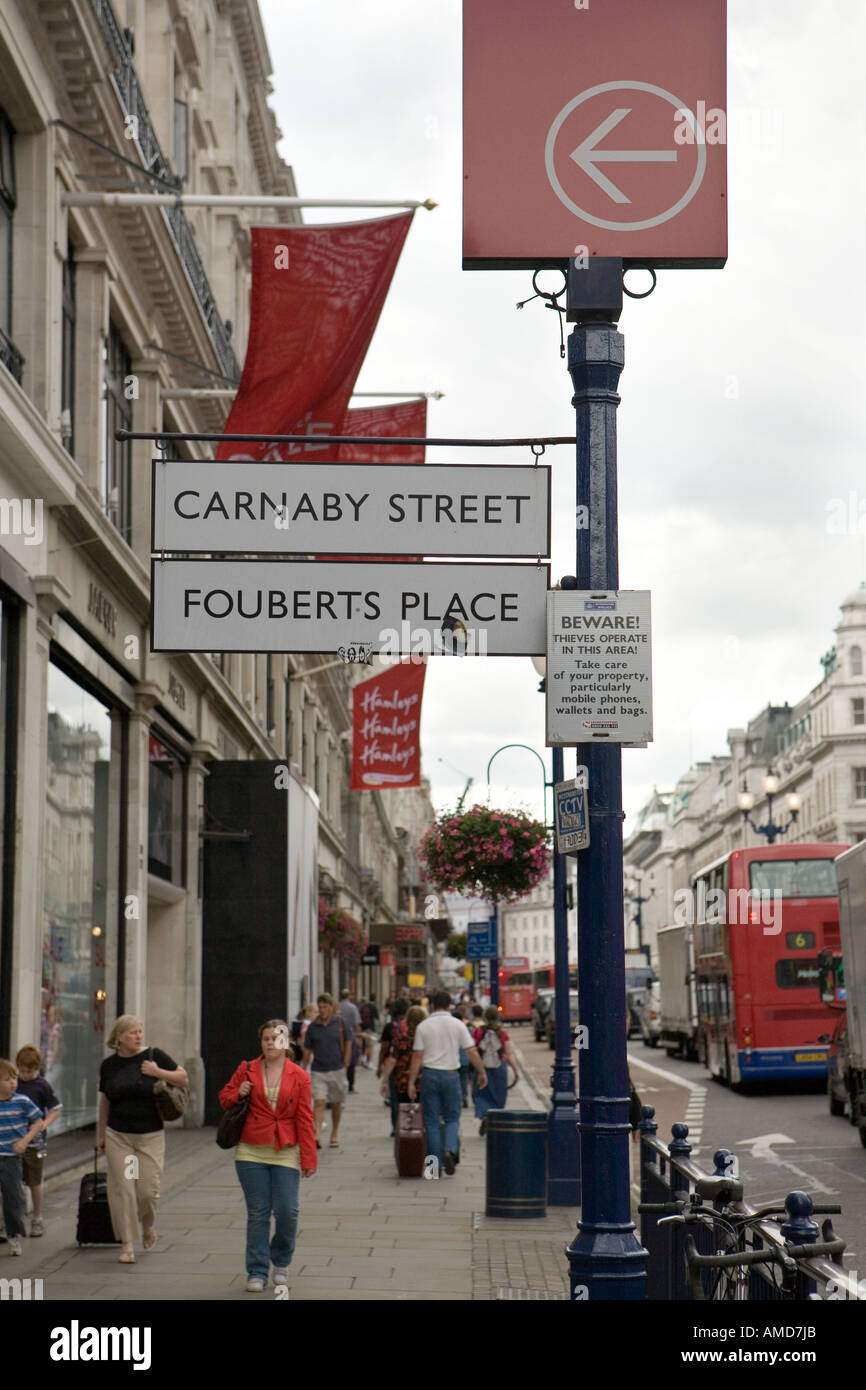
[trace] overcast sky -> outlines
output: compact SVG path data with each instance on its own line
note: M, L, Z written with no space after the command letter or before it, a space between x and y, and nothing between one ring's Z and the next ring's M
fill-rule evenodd
M729 259L725 270L659 271L657 291L644 302L627 302L620 323L626 354L619 411L620 585L653 593L655 739L648 749L623 752L625 832L654 785L668 790L692 762L727 752L726 734L771 703L797 702L821 677L820 656L831 646L841 600L866 578L866 479L863 468L864 238L866 143L862 54L866 49L866 7L861 0L731 0L728 7ZM461 7L457 0L315 0L259 0L275 70L273 103L301 195L437 199L437 210L417 213L361 377L359 390L443 390L446 398L429 406L429 434L473 437L574 434L571 381L560 358L556 318L537 301L518 313L514 304L531 293L530 273L461 271ZM498 746L528 742L545 755L543 702L528 658L435 659L428 670L422 733L424 763L438 805L452 804L470 775L484 796L487 760ZM574 459L568 447L548 454L554 466L553 580L574 571ZM541 768L530 754L517 751L495 759L494 801L540 809ZM828 508L851 493L864 512L863 531L828 533ZM476 462L467 452L430 449L427 461ZM305 221L343 221L367 214L308 212ZM496 459L528 462L518 451Z

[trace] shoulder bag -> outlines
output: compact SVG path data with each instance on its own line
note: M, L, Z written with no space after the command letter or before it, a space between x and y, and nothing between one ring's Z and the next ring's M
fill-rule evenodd
M158 1079L152 1089L158 1112L163 1121L169 1122L182 1118L188 1106L190 1097L189 1087L171 1084L162 1079ZM153 1060L153 1047L148 1049L149 1060Z
M250 1104L251 1091L245 1096L240 1098L236 1104L228 1110L224 1111L217 1127L216 1142L220 1148L227 1149L235 1147L240 1141ZM249 1063L247 1062L247 1079L252 1081Z

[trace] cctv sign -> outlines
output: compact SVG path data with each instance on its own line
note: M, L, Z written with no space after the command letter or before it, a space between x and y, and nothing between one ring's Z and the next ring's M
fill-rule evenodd
M593 256L621 257L628 263L678 267L723 266L727 255L726 170L726 0L549 0L532 6L524 0L464 0L464 268L535 268L574 259L576 268Z

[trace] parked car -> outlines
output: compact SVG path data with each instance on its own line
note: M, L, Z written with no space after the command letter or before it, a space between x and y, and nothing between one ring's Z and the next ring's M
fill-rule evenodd
M646 1000L640 1012L641 1033L644 1042L651 1047L657 1047L661 1030L661 989L660 982L654 981L648 987Z
M576 1032L579 1022L578 991L569 991L569 1013L571 1029L570 1045L573 1049L576 1044ZM555 1012L552 1003L548 1010L545 1021L545 1028L549 1049L554 1050L556 1045Z
M537 990L535 1002L532 1007L532 1022L535 1041L542 1042L546 1036L546 1022L547 1014L552 1006L555 995L555 991L549 987Z

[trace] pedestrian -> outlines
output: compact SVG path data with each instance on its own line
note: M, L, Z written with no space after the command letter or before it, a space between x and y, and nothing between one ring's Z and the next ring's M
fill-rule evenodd
M283 1020L270 1019L259 1028L261 1055L250 1063L243 1061L219 1094L220 1106L228 1111L244 1096L251 1096L245 1122L235 1153L235 1166L247 1207L246 1267L248 1292L262 1292L267 1285L269 1268L273 1267L273 1286L286 1285L297 1233L300 1179L312 1176L317 1167L317 1160L310 1079L306 1071L288 1058L289 1028ZM275 1218L274 1235L270 1238L271 1214Z
M475 1115L481 1121L479 1133L483 1137L487 1129L487 1111L491 1109L501 1109L506 1107L508 1084L508 1065L512 1067L517 1079L518 1073L514 1051L507 1032L503 1027L497 1006L491 1004L485 1012L483 1026L474 1028L473 1034L487 1077L487 1084L483 1088L476 1084L474 1097Z
M317 1013L316 1006L309 1004L301 1008L292 1024L290 1033L292 1060L298 1065L302 1064L303 1050L303 1040L308 1026Z
M360 1053L360 1042L359 1035L361 1028L361 1016L357 1007L350 997L350 992L348 988L343 988L340 992L339 1010L342 1020L345 1036L352 1045L347 1066L347 1077L349 1094L355 1092L355 1069Z
M384 1075L384 1065L390 1053L394 1037L405 1030L405 1019L408 1009L407 1000L399 997L392 1002L391 1017L382 1030L377 1071L377 1077ZM388 1099L391 1115L391 1137L394 1136L399 1104L396 1095L392 1073L388 1078Z
M469 1025L472 1030L478 1027L482 1027L484 1022L484 1010L481 1005L476 1003L472 1005L471 1012L471 1021Z
M347 1071L352 1043L347 1039L339 1010L335 1010L334 1001L329 993L318 995L318 1018L309 1023L304 1039L303 1064L311 1067L312 1098L314 1103L316 1148L321 1148L322 1129L326 1105L330 1104L332 1124L329 1148L339 1148L338 1134L343 1105L348 1091Z
M397 1105L410 1102L408 1086L414 1040L417 1027L427 1016L426 1010L418 1006L413 1006L406 1014L405 1029L399 1030L392 1040L390 1056L384 1062L383 1075L380 1090L384 1097L389 1090L391 1080L393 1076L393 1088L396 1095Z
M0 1190L5 1227L10 1256L20 1256L22 1252L21 1238L26 1234L25 1215L25 1193L22 1178L22 1158L28 1147L45 1127L41 1109L25 1094L16 1094L18 1085L18 1073L16 1065L8 1059L0 1059Z
M465 1024L450 1013L450 993L441 989L432 996L433 1013L418 1025L415 1033L408 1089L409 1100L414 1101L416 1094L416 1080L421 1072L421 1101L426 1131L427 1153L437 1159L437 1171L444 1168L445 1174L452 1175L459 1160L459 1128L461 1109L461 1096L459 1078L459 1051L463 1047L470 1063L476 1069L480 1088L486 1086L486 1074L473 1038Z
M40 1075L41 1053L35 1045L29 1044L21 1048L16 1055L16 1065L18 1072L18 1093L28 1096L43 1113L44 1127L22 1155L22 1173L24 1182L31 1192L33 1207L30 1234L32 1238L44 1235L44 1225L42 1217L44 1187L43 1172L47 1148L46 1131L59 1116L62 1106L45 1077Z
M459 1074L461 1090L462 1104L463 1109L468 1107L469 1082L469 1076L472 1069L465 1050L462 1046L459 1052ZM461 1002L453 1010L455 1017L468 1024L469 1014L469 1007Z
M188 1086L187 1072L159 1048L145 1048L143 1024L134 1015L124 1014L115 1021L106 1044L116 1054L102 1062L99 1076L98 1147L105 1151L107 1162L107 1193L114 1232L121 1244L120 1263L135 1263L134 1240L140 1223L144 1250L151 1250L156 1242L155 1219L164 1164L165 1140L163 1121L154 1098L154 1088L158 1079L175 1086Z

